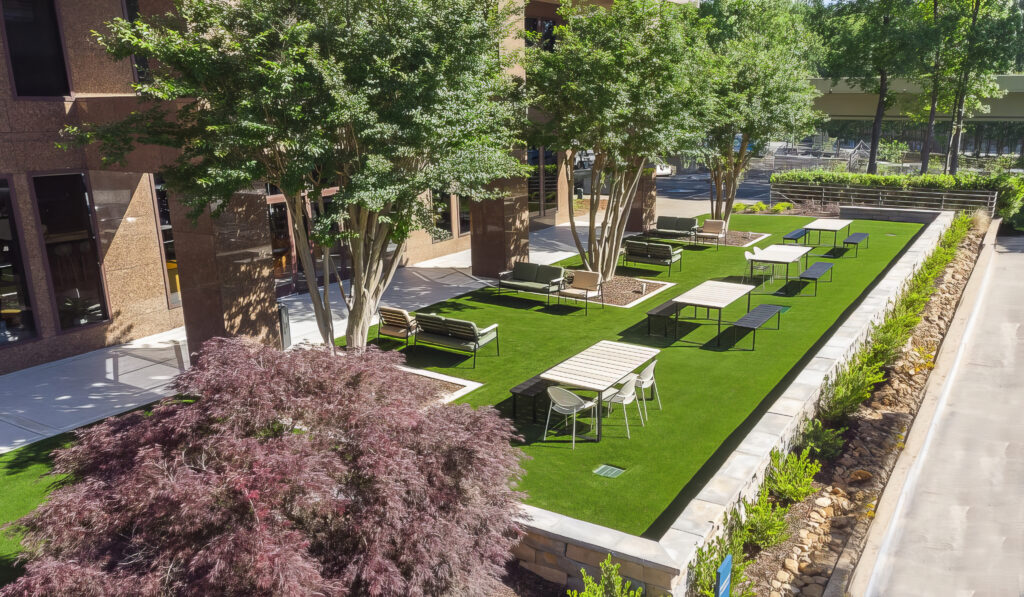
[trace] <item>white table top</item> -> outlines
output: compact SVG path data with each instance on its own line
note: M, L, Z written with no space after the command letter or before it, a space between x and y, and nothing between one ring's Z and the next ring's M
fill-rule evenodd
M553 367L540 375L542 379L599 392L609 389L630 373L656 356L660 351L659 349L627 343L603 340Z
M790 263L797 262L814 248L812 246L789 244L784 245L780 244L776 244L754 253L753 261L769 263Z
M706 281L672 300L680 304L719 309L725 308L733 302L741 298L754 290L757 286L717 281Z
M815 220L812 222L803 226L803 229L825 231L838 231L851 225L853 222L852 220L828 218L821 218Z

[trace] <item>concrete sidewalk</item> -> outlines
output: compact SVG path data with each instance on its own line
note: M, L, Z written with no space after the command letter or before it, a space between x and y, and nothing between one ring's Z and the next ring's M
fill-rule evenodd
M914 595L1024 595L1024 401L1021 379L1024 351L1024 236L998 238L959 351L934 406L935 415L917 452L912 448L913 434L901 459L910 458L906 481L886 527L872 528L868 541L878 546L874 564L855 573L851 594L875 596Z
M0 454L8 451L156 401L166 396L169 382L190 365L184 327L167 332L0 376ZM491 280L476 278L470 274L469 251L399 269L384 296L384 304L415 310L491 284ZM576 254L568 225L531 232L531 261L549 264ZM288 308L293 345L305 342L319 344L320 340L309 296L302 294L280 299ZM334 298L335 334L344 334L347 314L335 291Z

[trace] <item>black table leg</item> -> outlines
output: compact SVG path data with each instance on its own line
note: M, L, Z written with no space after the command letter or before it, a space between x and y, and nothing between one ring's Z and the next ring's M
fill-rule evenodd
M720 345L721 341L721 332L722 314L722 310L720 307L718 310L718 335L716 339L716 345Z
M597 428L596 438L597 442L600 442L602 438L602 429L603 407L603 392L598 392L597 413L597 420L596 424Z
M747 292L747 313L749 313L751 308L751 292Z

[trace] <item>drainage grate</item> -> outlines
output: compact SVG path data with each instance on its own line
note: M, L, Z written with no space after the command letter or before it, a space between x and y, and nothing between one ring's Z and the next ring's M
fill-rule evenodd
M620 468L606 464L602 464L593 471L593 472L599 476L610 478L616 478L626 471Z

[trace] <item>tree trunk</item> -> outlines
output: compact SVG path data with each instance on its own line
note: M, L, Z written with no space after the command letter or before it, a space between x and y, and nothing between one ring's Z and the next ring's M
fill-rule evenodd
M933 142L937 109L938 93L937 68L933 74L928 123L925 132L921 155L921 167L920 174L927 174L930 160L931 146Z
M405 249L406 240L399 241L391 257L386 254L393 230L390 223L381 220L381 216L390 212L391 206L387 205L380 210L370 210L358 205L349 206L349 225L354 233L350 243L352 253L353 269L350 296L351 304L346 329L346 345L349 350L364 351L367 341L367 334L384 292L391 282Z
M888 90L888 79L886 71L883 69L879 71L880 78L879 81L879 89L878 100L872 128L867 173L872 174L877 174L877 156L885 110Z
M947 172L951 175L956 175L958 171L963 132L964 110L965 99L964 94L958 91L952 124L950 144L947 159Z
M312 249L305 226L306 216L306 200L301 194L296 196L286 197L287 203L292 213L292 225L296 251L306 280L308 293L313 307L318 329L325 346L333 346L332 316L329 304L324 303L317 287L317 278L315 265L313 261Z

